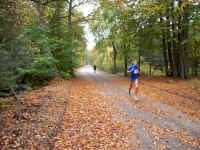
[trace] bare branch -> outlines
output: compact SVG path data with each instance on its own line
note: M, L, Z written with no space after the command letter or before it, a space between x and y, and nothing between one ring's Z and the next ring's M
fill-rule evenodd
M72 6L72 10L73 9L87 3L91 1L92 0L83 0L78 3Z
M81 23L91 20L96 20L93 16L95 15L91 14L87 15L89 16L82 17L77 19L72 22L72 24ZM64 16L62 16L58 18L64 19L68 17L68 15Z
M58 1L62 1L60 0L47 0L44 2L39 1L41 0L29 0L40 5L44 5L45 6L49 4L50 3ZM65 0L61 0L63 1ZM67 1L68 1L69 0L67 0Z
M94 14L92 13L87 16L83 17L82 17L72 22L72 24L78 23L82 23L90 20L95 20L94 16L93 18Z

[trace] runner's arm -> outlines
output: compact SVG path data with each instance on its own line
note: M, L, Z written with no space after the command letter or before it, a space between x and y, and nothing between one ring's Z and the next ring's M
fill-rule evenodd
M129 73L134 71L134 69L130 66L127 71Z

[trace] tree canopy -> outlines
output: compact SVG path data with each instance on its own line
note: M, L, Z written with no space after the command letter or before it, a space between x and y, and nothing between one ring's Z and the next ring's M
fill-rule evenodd
M60 0L8 0L0 2L0 73L0 95L4 95L5 93L9 92L11 88L23 88L27 86L36 86L55 77L59 76L67 78L74 75L74 68L83 63L86 44L86 40L84 37L84 31L81 22L85 21L85 17L76 8L87 2L86 0L81 1L67 0L68 1Z
M140 1L140 0L131 1L125 0L116 1L104 0L99 0L100 5L96 12L98 19L91 23L92 28L95 33L97 41L97 49L93 54L96 59L95 63L99 64L103 69L107 64L107 69L116 72L123 69L126 76L127 65L134 59L138 59L142 70L146 70L145 64L150 65L150 71L152 66L154 70L160 70L166 74L164 75L170 75L176 77L188 78L191 75L198 75L199 69L199 56L200 58L199 43L199 21L200 19L199 8L200 3L198 1L186 0L171 0L167 1L163 0L157 0L153 1L145 0ZM113 51L110 54L110 56L105 56L107 47L113 47ZM99 61L102 57L109 57L104 61Z

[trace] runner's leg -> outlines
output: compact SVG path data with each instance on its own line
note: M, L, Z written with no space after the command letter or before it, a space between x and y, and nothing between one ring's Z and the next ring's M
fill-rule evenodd
M129 95L131 95L132 83L132 81L130 81L129 91Z
M138 80L137 78L134 83L135 83L135 93L137 96L138 92L138 89L139 85Z

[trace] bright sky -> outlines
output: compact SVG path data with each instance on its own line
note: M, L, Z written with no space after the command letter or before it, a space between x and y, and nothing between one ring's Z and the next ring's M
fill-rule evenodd
M95 42L95 38L91 31L90 32L89 24L87 23L84 24L84 29L85 35L84 35L87 40L87 50L92 51L96 44ZM94 4L87 4L83 5L79 7L79 11L80 11L82 12L84 16L88 16L88 14L90 14L95 8Z

